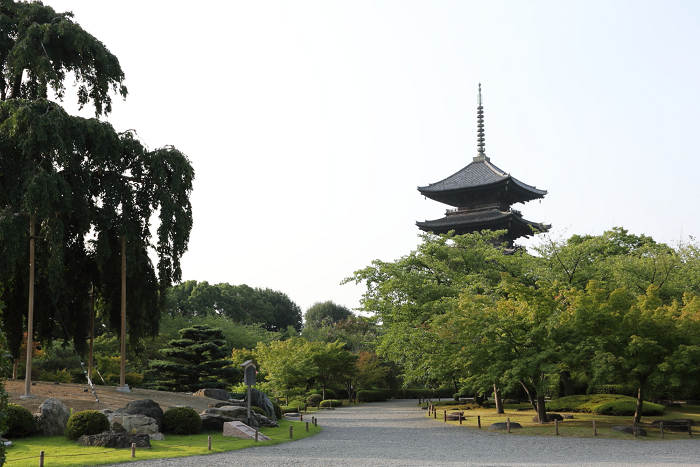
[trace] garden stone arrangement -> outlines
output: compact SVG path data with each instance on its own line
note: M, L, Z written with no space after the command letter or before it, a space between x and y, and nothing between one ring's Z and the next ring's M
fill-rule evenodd
M38 411L33 415L39 431L43 436L63 435L65 431L66 425L70 416L70 412L66 406L58 398L48 398L40 405Z

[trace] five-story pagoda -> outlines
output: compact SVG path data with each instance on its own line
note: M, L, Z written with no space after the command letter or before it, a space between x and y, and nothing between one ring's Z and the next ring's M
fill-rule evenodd
M512 204L543 198L548 192L524 183L492 164L485 154L484 119L481 90L479 83L477 114L477 142L478 154L469 165L444 180L418 188L421 194L431 199L453 207L446 212L446 216L440 219L415 223L421 230L438 234L442 234L454 230L457 235L488 229L493 230L508 230L502 240L512 246L514 241L520 237L528 237L534 233L547 231L551 226L526 220L519 211L511 208Z

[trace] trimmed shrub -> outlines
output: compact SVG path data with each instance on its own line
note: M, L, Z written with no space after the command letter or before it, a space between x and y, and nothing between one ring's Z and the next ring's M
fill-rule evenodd
M328 400L322 400L319 406L322 407L338 407L342 406L342 401L336 399L332 399Z
M274 408L275 416L276 414L277 419L281 419L282 415L282 411L280 406L277 402L273 401L271 401Z
M65 434L67 438L73 441L84 435L92 435L104 432L110 430L110 424L106 415L101 412L94 410L87 410L73 413L70 417L67 423Z
M319 403L323 400L322 396L319 394L312 394L307 397L306 403L310 406L313 407L318 407Z
M585 395L564 397L551 401L546 404L547 411L564 411L584 413L596 413L604 415L613 415L630 416L634 414L636 406L636 398L622 395L608 394L597 394L595 395ZM659 415L663 413L664 409L662 405L650 403L645 401L643 407L643 415Z
M629 416L634 416L636 409L636 400L630 401L621 401L609 402L596 407L595 412L602 415ZM665 407L661 405L648 402L644 402L642 410L642 415L647 416L655 416L662 415L665 409Z
M298 411L299 407L295 405L293 406L281 406L281 410L282 414L292 413L296 413ZM301 407L302 409L304 408L302 407Z
M334 390L327 388L325 391L325 397L329 399L333 399L337 398L336 392ZM321 389L314 389L309 391L308 391L307 395L319 395L323 396L323 390Z
M454 388L442 388L434 390L422 388L414 388L412 389L399 389L390 391L390 397L398 399L431 399L435 400L441 398L443 399L454 398Z
M377 402L386 401L391 395L390 391L384 390L362 390L357 392L357 400L361 402Z
M251 410L256 413L263 416L267 417L268 416L267 412L263 409L257 406L251 405Z
M7 427L3 436L10 438L22 438L34 435L38 430L34 417L28 409L16 404L8 403L5 411L5 415L7 420Z
M163 417L163 432L181 435L190 435L197 434L201 431L202 423L200 416L194 409L187 407L174 407L164 412Z
M72 380L71 374L65 368L61 370L49 371L41 371L40 378L41 381L52 382L57 382L70 383Z

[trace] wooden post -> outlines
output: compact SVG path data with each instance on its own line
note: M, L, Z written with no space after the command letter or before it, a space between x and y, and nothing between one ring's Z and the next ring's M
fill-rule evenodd
M309 429L309 423L307 420L306 425L306 430L308 433Z
M90 327L89 354L87 375L90 383L92 383L93 356L94 332L95 305L95 294L94 283L91 288L90 296L91 298L91 304Z
M317 418L314 418L314 425L316 428L317 424Z
M554 423L555 429L555 435L559 436L558 424L558 420L555 419Z
M458 414L459 422L459 424L462 425L462 414L460 411Z
M300 412L300 421L304 422L303 421L303 416Z
M289 434L290 438L293 438L293 425L290 425L289 430Z
M510 418L507 418L506 422L507 424L507 433L509 434L511 433L510 422Z
M637 437L637 433L636 422L633 422L633 427L632 425L633 431L635 438Z
M592 421L593 425L593 432L594 436L597 436L597 432L596 421L594 420Z
M664 433L663 422L660 422L660 427L661 439L664 439Z
M255 430L255 441L257 444L258 440L258 430Z
M433 413L434 419L436 419L436 410L434 410Z
M447 420L447 417L446 410L444 410L443 419L444 417L444 422L448 421Z
M689 437L692 438L692 429L691 424L692 423L688 422L688 429Z
M35 216L33 213L30 217L30 260L29 283L29 298L27 324L27 350L25 384L25 393L23 398L34 398L31 394L31 375L33 352L33 324L34 304L35 248Z
M478 428L479 429L481 429L481 421L480 416L477 416Z
M44 451L40 451L40 453L39 466L42 467L44 466L44 459L45 455Z
M211 436L208 436L208 450L211 450Z
M134 458L135 458L135 452L136 444L134 443L132 443L131 448L131 457Z

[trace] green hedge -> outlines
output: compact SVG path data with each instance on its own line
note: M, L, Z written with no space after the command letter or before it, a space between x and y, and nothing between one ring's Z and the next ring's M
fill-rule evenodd
M28 409L16 404L8 403L5 410L5 415L7 422L6 430L3 436L10 438L22 438L34 435L38 430L35 420L32 414Z
M391 392L387 390L362 390L357 392L357 400L361 402L378 402L385 401L391 397Z
M338 407L342 406L342 401L336 399L332 399L330 400L325 400L321 401L320 406L321 407Z
M628 396L612 394L597 394L595 395L583 395L564 397L547 402L546 407L547 411L561 411L585 413L595 413L605 415L612 415L629 416L634 415L636 407L636 399ZM643 415L647 416L656 415L661 415L664 411L664 406L645 401L643 405Z
M70 440L74 441L84 435L92 435L101 433L110 430L110 425L109 420L105 414L101 412L93 410L87 410L74 413L68 420L65 431L65 436Z
M192 435L197 434L201 431L202 425L201 417L199 415L194 409L187 407L174 407L164 412L163 417L163 432L179 435Z
M391 391L391 397L398 399L429 399L434 400L441 399L454 398L453 388L428 389L422 388L413 388L415 389L397 390Z

